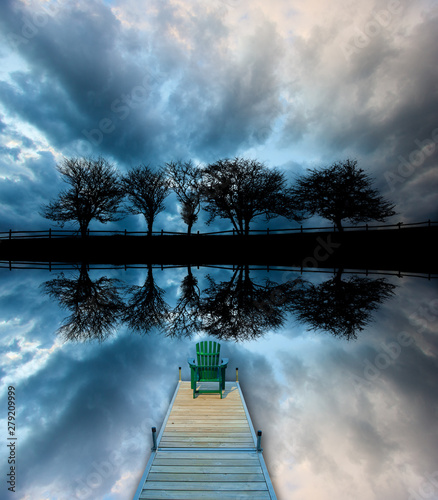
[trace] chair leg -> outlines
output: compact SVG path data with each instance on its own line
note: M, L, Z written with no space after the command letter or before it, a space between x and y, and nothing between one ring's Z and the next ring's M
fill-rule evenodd
M221 380L222 385L222 389L225 390L225 370L223 367L221 370L221 376L222 382Z
M194 369L192 367L191 369L191 388L193 389L195 387L196 383L195 376L196 378L196 373Z

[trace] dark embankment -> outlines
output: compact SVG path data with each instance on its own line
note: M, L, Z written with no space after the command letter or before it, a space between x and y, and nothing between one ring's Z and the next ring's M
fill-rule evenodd
M219 264L261 264L327 268L340 267L351 269L389 270L405 272L437 273L436 254L436 238L438 234L438 227L364 231L330 232L236 236L213 235L171 236L100 236L85 238L0 240L0 261L80 262L116 264L191 264L196 265Z

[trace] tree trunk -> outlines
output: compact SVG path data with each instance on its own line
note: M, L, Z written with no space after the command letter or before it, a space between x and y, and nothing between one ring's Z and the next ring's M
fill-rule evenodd
M335 282L340 283L342 282L342 275L344 271L344 269L345 268L341 267L336 270Z
M342 225L341 220L335 220L336 227L339 232L343 232L344 230L343 226Z
M87 237L88 228L89 222L80 222L80 227L81 237L83 238Z
M249 220L245 220L245 234L246 236L249 235L249 228L250 222Z
M187 232L188 236L192 235L191 234L191 230L193 225L193 223L190 223L189 225L188 223Z
M147 231L147 236L152 236L153 220L148 220L147 223L148 233Z

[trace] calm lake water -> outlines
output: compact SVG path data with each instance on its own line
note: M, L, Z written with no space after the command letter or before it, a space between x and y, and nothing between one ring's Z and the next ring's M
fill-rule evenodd
M401 500L438 497L438 304L437 279L340 273L304 273L283 269L164 268L134 269L81 269L59 270L0 269L1 384L0 413L2 476L0 498L65 500L78 499L122 500L132 498L150 454L152 426L160 427L178 380L179 365L184 379L190 378L186 358L193 356L197 339L221 337L222 354L230 359L226 378L234 381L236 366L255 429L262 429L264 454L279 500ZM15 468L17 493L8 492L7 475L12 447L7 447L8 386L14 387L16 402Z

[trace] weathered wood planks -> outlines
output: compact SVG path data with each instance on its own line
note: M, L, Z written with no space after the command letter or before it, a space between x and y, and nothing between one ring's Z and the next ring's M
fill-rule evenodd
M188 382L181 382L179 389L159 444L160 448L251 448L255 446L241 397L235 383L227 383L222 399L215 394L201 394L193 399L193 392ZM208 388L208 383L202 383Z
M134 500L146 499L203 500L235 500L242 499L265 500L275 500L275 496L261 452L256 450L256 437L238 383L227 382L222 400L217 394L200 394L194 400L190 382L180 382L159 435L157 444L158 448L152 455Z

